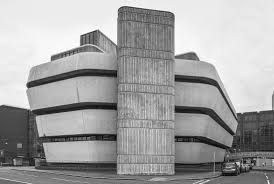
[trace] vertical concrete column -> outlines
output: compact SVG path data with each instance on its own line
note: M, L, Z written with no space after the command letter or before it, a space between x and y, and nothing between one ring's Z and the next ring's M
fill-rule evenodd
M170 175L174 174L175 151L174 134L174 95L175 91L174 86L174 15L168 12L128 7L121 7L118 11L118 113L117 136L117 170L118 174L141 174Z

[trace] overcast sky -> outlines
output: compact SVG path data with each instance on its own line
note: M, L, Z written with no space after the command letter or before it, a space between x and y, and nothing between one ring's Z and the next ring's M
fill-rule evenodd
M237 112L271 110L271 98L274 88L274 0L145 0L46 0L0 0L0 104L7 104L29 108L26 93L26 84L29 70L32 66L50 61L50 55L79 46L80 34L99 29L116 43L117 37L117 9L123 5L171 11L175 14L175 50L176 54L192 51L196 52L202 61L210 62L215 65Z

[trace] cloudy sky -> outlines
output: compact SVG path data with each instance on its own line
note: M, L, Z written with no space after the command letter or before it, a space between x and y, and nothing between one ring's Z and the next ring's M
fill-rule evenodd
M99 29L116 42L117 36L117 11L120 6L126 5L171 11L175 14L175 50L176 54L192 51L196 52L201 60L209 62L215 65L237 112L271 110L271 98L274 88L274 0L168 0L118 0L114 1L106 0L11 0L0 0L0 104L7 104L29 108L25 86L30 68L35 65L48 62L52 54L78 46L80 34Z

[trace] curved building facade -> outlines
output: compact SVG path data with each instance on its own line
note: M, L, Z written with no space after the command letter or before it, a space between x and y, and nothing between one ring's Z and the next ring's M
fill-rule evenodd
M118 12L118 47L98 30L81 36L81 46L55 55L50 62L33 67L30 72L27 87L27 93L31 110L35 113L39 136L43 141L46 158L48 163L79 164L117 164L117 174L174 174L175 163L182 164L197 164L213 162L213 153L217 162L223 162L225 150L230 147L237 127L237 120L235 111L215 68L210 63L194 60L184 59L184 55L174 56L174 15L168 12L127 7L121 7Z

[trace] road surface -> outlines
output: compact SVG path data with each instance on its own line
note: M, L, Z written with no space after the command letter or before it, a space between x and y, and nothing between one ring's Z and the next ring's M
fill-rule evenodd
M216 178L212 179L196 180L191 180L169 181L161 181L161 178L165 177L156 177L151 181L129 180L120 180L98 179L94 179L88 178L67 176L58 174L54 174L38 172L22 171L15 170L11 169L0 168L0 184L94 184L92 183L101 184L127 184L156 183L160 183L167 184L165 183L192 184L274 184L274 172L262 172L252 171L248 173L243 173L237 176L223 176Z

